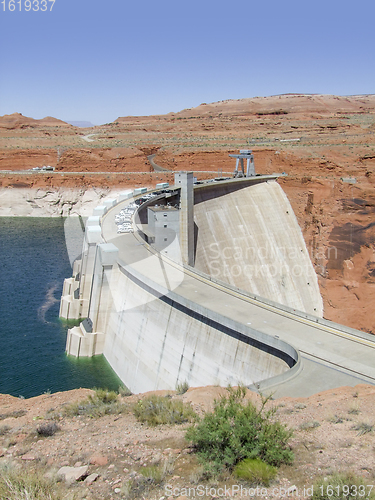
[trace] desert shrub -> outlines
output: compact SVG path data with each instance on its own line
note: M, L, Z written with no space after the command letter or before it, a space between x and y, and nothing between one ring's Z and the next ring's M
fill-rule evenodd
M189 385L187 381L186 381L176 384L176 391L177 395L181 395L185 393L186 393L189 388Z
M353 404L349 407L348 412L349 414L353 414L357 415L361 412L358 404Z
M121 395L123 397L128 397L132 395L132 392L124 385L122 386L120 386L118 390L119 395Z
M199 484L204 480L206 475L205 470L203 466L197 466L190 475L189 480L191 484L195 485Z
M187 440L191 441L200 461L210 475L221 473L225 468L232 470L240 460L259 458L270 465L277 466L283 463L293 463L293 454L287 444L293 432L277 421L271 420L277 409L264 410L267 399L263 399L260 410L249 400L245 405L243 400L246 393L246 388L241 387L237 389L230 388L228 397L224 396L214 403L213 412L205 414L198 424L189 428L185 436Z
M3 414L0 414L0 420L2 420L8 418L18 418L23 416L26 415L27 411L28 410L16 410L11 412Z
M69 417L80 415L84 415L95 418L103 416L107 414L117 414L122 413L127 410L127 406L118 400L118 394L113 391L108 391L104 389L95 389L95 393L93 395L89 395L87 399L77 403L72 403L63 407L62 414Z
M358 500L358 498L365 498L368 500L375 500L375 494L372 489L372 485L368 486L362 477L349 473L344 474L334 474L326 478L319 478L313 486L313 494L311 498L313 500Z
M344 421L343 417L336 415L331 415L327 420L331 423L336 424L343 423Z
M352 426L352 429L358 431L358 435L362 435L373 431L374 425L371 424L367 422L360 422Z
M310 422L305 422L301 424L300 423L299 429L304 430L311 430L316 428L320 426L320 423L317 421L308 421Z
M0 436L3 436L8 433L11 429L11 427L7 425L2 425L4 426L0 426Z
M58 490L57 485L36 472L24 471L17 471L13 470L9 471L0 471L0 498L10 500L58 500L62 498Z
M90 395L89 394L88 399L95 404L99 402L99 403L110 404L116 402L118 398L118 394L114 391L109 391L105 389L94 389L95 393L94 395Z
M163 461L161 465L162 469L163 478L168 475L173 473L176 459L177 458L169 457L167 459Z
M158 466L145 466L147 467L142 467L139 472L143 477L146 482L150 484L161 484L164 478L163 470Z
M125 483L124 484L121 489L121 493L126 500L138 500L141 498L149 497L154 488L160 487L163 483L165 478L170 472L171 462L167 460L163 464L156 466L157 465L143 467L139 470L139 474ZM160 494L156 497L159 498Z
M277 472L277 468L272 466L257 458L255 459L249 459L249 458L240 462L235 466L234 471L234 475L239 478L244 480L249 481L253 484L258 485L263 485L267 487L269 486L271 481L276 477Z
M179 400L175 400L170 398L154 395L152 395L138 401L134 406L133 411L135 416L140 422L144 422L151 426L155 426L161 424L180 424L195 419L196 415L190 406Z
M48 422L50 423L41 424L41 425L37 427L37 431L38 435L45 437L52 436L61 428L54 422Z
M77 402L66 404L64 404L60 413L58 412L49 412L47 413L49 418L52 418L57 419L62 416L71 417L75 416L80 415L84 408L87 403L87 400L84 400L79 403Z

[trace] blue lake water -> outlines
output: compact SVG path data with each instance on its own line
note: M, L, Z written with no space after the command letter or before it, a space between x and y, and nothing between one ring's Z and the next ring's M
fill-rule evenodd
M105 387L111 389L117 389L121 383L103 356L76 359L65 354L65 347L67 324L59 319L59 303L64 278L70 277L72 272L64 236L64 218L34 218L0 217L0 392L17 396L32 397L47 391L56 392L82 387ZM76 245L81 247L81 240ZM82 233L77 235L78 240Z

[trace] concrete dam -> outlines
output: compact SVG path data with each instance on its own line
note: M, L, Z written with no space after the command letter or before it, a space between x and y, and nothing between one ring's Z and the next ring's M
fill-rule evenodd
M205 182L193 185L192 173L177 173L173 187L167 189L163 186L150 194L141 189L124 193L96 208L87 222L81 260L74 262L73 277L65 280L59 316L69 319L86 319L68 331L66 352L75 356L104 355L124 384L135 393L158 389L174 389L177 383L186 381L190 386L244 384L257 390L274 392L278 395L306 396L324 389L361 383L375 383L374 353L375 343L372 336L322 319L323 307L316 276L300 229L290 204L274 176L261 176ZM123 220L123 232L118 230L118 219Z

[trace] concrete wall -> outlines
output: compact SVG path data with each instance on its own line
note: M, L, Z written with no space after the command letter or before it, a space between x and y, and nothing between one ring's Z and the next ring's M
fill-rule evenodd
M109 313L107 322L104 355L120 378L134 392L141 392L154 389L174 389L178 382L187 381L190 386L217 384L222 385L244 383L248 385L286 372L297 361L297 355L293 348L288 353L259 341L240 331L239 325L226 325L226 319L218 315L211 317L208 311L192 303L183 304L177 295L170 294L162 296L149 280L120 266L112 271L110 289L116 298Z
M159 251L161 251L170 245L174 238L178 237L180 225L180 215L179 210L173 207L169 207L165 206L161 207L156 207L148 207L147 211L148 215L148 231L150 235L154 235L152 247Z
M180 228L179 235L182 261L188 265L194 265L194 220L193 215L194 211L193 206L194 198L193 183L194 181L193 172L177 172L175 175L175 182L176 186L181 186L180 199Z
M317 277L314 270L299 226L291 206L285 194L277 182L272 180L240 189L233 189L234 186L216 184L211 188L204 188L195 190L194 216L196 225L196 245L195 268L203 272L234 286L295 309L323 317L323 302L320 294Z
M122 381L135 393L155 389L174 389L177 383L186 381L192 386L215 384L224 385L242 383L250 385L269 378L286 374L292 366L298 365L298 354L295 349L280 340L253 330L249 327L203 307L197 301L184 298L172 290L164 288L172 281L165 278L165 268L158 269L160 256L148 257L144 260L132 260L141 250L148 255L146 248L140 247L135 235L130 234L119 237L115 234L114 213L119 209L109 210L102 219L91 217L87 223L81 263L76 271L80 278L79 294L74 298L75 281L66 280L60 314L67 317L83 317L87 314L92 322L92 331L86 331L84 325L69 329L66 348L68 353L77 356L90 356L103 353ZM116 245L120 245L122 254L130 259L125 263L118 254ZM107 234L110 238L113 243L105 243ZM183 280L183 274L180 270L181 277L176 286ZM131 243L128 252L126 241ZM130 256L129 252L134 251L134 255ZM136 246L131 250L131 244Z

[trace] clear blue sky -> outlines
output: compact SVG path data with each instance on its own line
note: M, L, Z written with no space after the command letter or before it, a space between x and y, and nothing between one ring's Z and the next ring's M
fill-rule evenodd
M271 95L291 92L336 94L341 95L375 93L375 1L317 0L313 2L305 0L215 0L153 0L56 0L51 13L52 2L48 1L48 11L25 12L25 0L20 5L16 0L14 13L9 11L9 0L0 4L0 115L18 112L37 119L49 115L65 120L88 120L95 124L111 122L119 116L161 114L219 100ZM39 1L40 9L46 5Z

